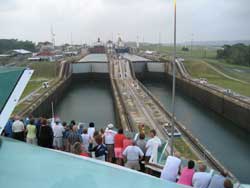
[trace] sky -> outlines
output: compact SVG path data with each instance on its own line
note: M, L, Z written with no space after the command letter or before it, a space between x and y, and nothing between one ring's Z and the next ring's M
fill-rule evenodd
M90 44L96 41L99 36L104 41L111 39L116 40L119 35L126 41L140 41L156 43L169 43L173 42L173 21L174 17L173 6L173 0L0 0L0 38L16 38L22 40L31 40L35 42L44 41L51 41L51 27L55 35L56 44L70 43L79 44L86 43ZM250 0L177 0L177 42L198 41L246 40L250 40Z

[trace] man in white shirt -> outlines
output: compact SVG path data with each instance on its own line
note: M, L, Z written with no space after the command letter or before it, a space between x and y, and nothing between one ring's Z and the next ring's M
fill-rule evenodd
M161 178L169 181L176 182L179 170L180 170L181 163L180 154L177 152L175 152L174 156L168 156L165 165L161 174Z
M87 130L85 127L83 130L83 134L81 134L82 138L83 148L84 146L85 151L88 151L89 148L89 144L91 137L88 135Z
M125 150L123 152L124 159L125 157L127 161L125 164L125 167L136 170L140 170L140 166L139 162L140 158L142 158L144 155L141 149L137 146L136 145L136 141L133 141L131 146L127 146Z
M146 151L145 158L146 162L149 162L150 157L153 155L153 151L156 150L154 151L158 150L158 147L161 146L161 140L156 136L156 132L153 128L150 132L151 139L148 140L146 144Z
M12 126L12 128L13 138L18 140L22 141L26 140L24 138L24 124L21 120L20 122L20 118L19 116L15 116L15 120Z
M193 177L192 182L194 188L207 188L210 182L211 178L211 174L206 172L206 165L202 164L200 164L199 167L199 172L196 172Z
M107 128L104 133L104 143L106 144L108 151L107 160L108 162L112 162L112 161L114 158L115 157L114 152L114 138L117 133L117 132L112 130L114 126L112 125L114 124L109 124Z
M58 122L60 121L56 121L54 126L52 127L54 136L53 141L53 146L55 149L62 150L63 148L63 133L65 130L63 126Z
M89 126L87 132L90 137L93 138L93 135L95 131L95 126L93 122L89 123Z

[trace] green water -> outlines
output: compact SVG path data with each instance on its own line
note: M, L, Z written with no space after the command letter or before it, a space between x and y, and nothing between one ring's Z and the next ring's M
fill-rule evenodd
M111 123L115 124L115 119L113 102L111 90L111 86L109 81L101 80L96 80L90 81L92 80L79 81L77 80L72 82L66 93L64 97L56 108L55 113L57 115L63 120L69 121L74 120L82 122L87 124L87 126L89 122L94 122L97 128L104 128L107 124Z
M177 91L176 98L176 114L177 120L181 122L192 132L194 136L198 138L205 147L224 165L237 176L241 182L246 183L250 183L250 178L249 174L250 170L250 134L237 127L238 126L220 116L212 111L206 109L195 101L188 97L187 97L182 93ZM172 89L167 84L162 81L150 80L146 81L143 81L143 84L161 101L165 108L171 111Z

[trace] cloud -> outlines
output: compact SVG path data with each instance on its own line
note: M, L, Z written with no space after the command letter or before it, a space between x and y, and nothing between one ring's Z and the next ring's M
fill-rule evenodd
M0 23L1 27L0 34L0 38L15 38L39 41L50 40L50 30L52 25L56 36L56 42L59 44L70 41L71 32L75 43L81 43L86 42L91 43L95 41L98 36L106 40L113 38L119 33L125 40L136 40L137 35L141 39L150 42L158 42L160 32L162 42L171 42L173 39L173 4L172 0L94 0L4 0L0 0ZM250 16L250 2L247 0L202 0L177 0L177 37L179 42L190 40L193 33L195 40L219 40L250 39L250 24L248 24Z

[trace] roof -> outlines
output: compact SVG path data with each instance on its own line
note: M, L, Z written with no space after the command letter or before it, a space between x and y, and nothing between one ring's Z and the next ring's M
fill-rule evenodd
M27 50L21 49L16 49L12 51L20 54L29 54L33 53Z
M155 177L112 164L88 158L62 152L58 152L43 148L27 144L23 142L12 140L13 139L2 138L3 142L0 151L0 187L9 188L20 187L33 188L35 184L35 188L59 188L80 187L103 188L136 188L140 187L147 188L185 188L185 186L165 181Z

